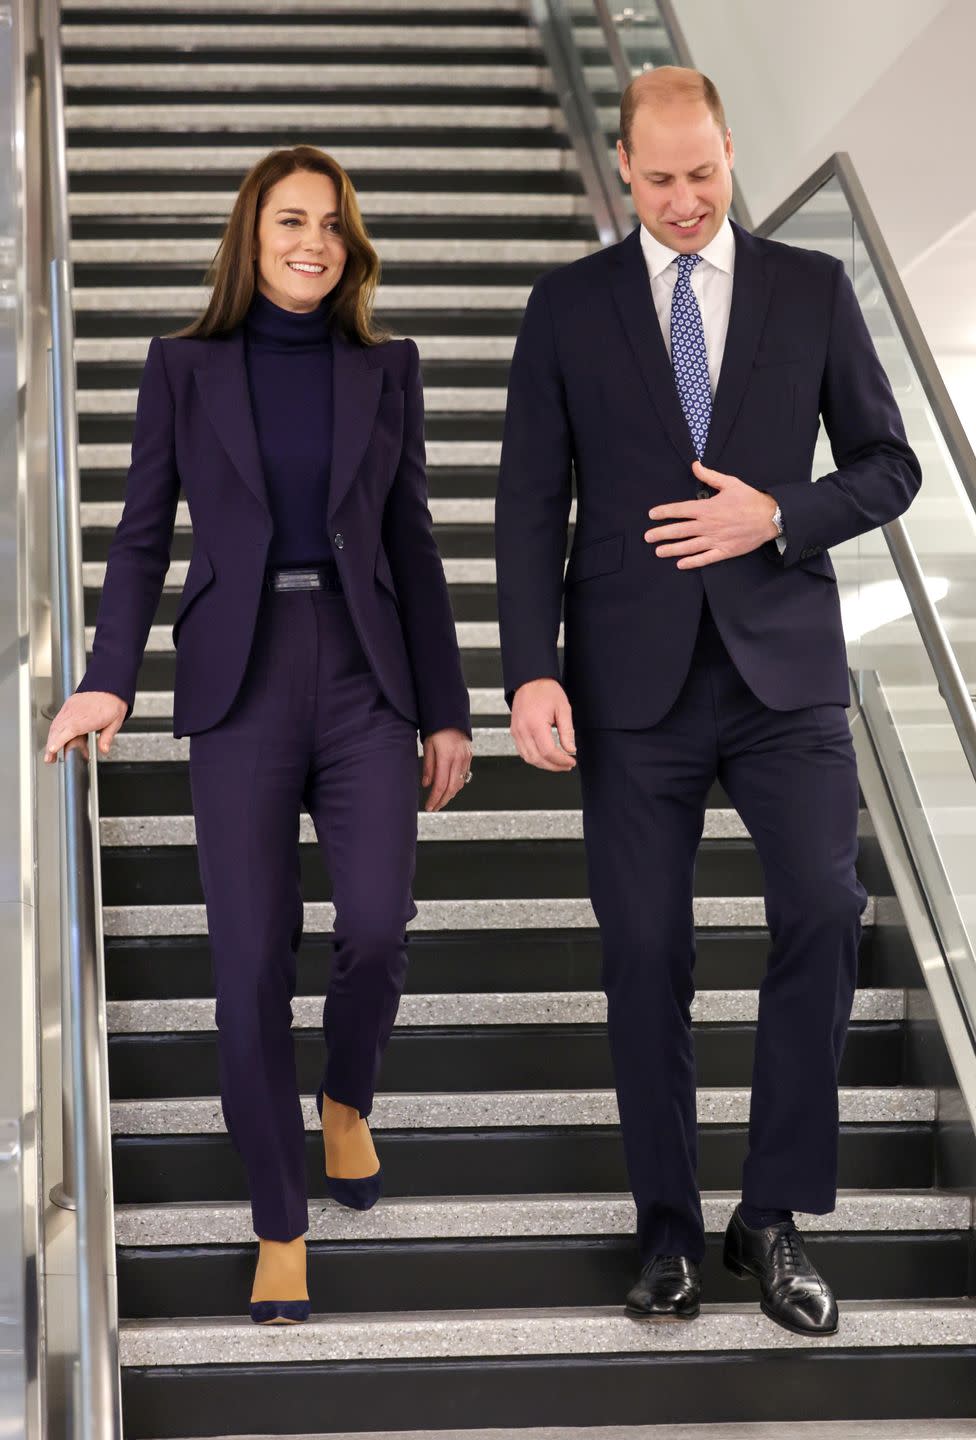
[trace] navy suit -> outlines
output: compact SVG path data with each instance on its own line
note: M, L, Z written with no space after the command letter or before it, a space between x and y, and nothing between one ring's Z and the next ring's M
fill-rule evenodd
M532 290L512 363L496 509L498 593L505 696L536 677L561 678L574 710L591 896L601 929L611 1042L623 1132L643 1254L679 1253L700 1259L704 1243L697 1189L694 1058L691 1041L693 872L709 786L719 778L753 834L762 864L772 951L760 999L745 1196L752 1204L824 1212L835 1204L837 1128L836 1076L852 1002L864 892L855 874L858 791L845 707L850 697L839 597L828 549L904 512L920 484L920 471L843 265L828 256L753 237L735 225L735 267L729 328L703 461L777 498L789 541L781 557L773 541L744 556L685 571L642 539L652 506L712 494L693 475L694 450L652 298L637 228L623 242L546 275ZM837 469L810 484L819 417L823 416ZM562 575L574 472L578 510L572 552ZM561 604L565 623L564 667L556 654Z
M365 348L333 334L333 448L327 517L337 573L323 589L273 592L264 583L272 526L251 404L241 326L223 338L151 340L140 390L124 511L110 550L91 661L80 689L113 691L132 706L142 653L165 579L179 488L185 490L193 525L193 553L176 621L175 734L190 736L190 782L214 973L221 1100L227 1129L247 1168L254 1228L260 1237L288 1242L308 1228L304 1127L290 1026L303 914L298 845L300 809L309 810L330 871L336 915L334 956L323 1019L327 1059L318 1091L367 1115L405 980L408 921L418 913L411 894L416 852L418 783L417 736L454 726L470 734L470 717L449 596L428 507L418 347L410 340Z

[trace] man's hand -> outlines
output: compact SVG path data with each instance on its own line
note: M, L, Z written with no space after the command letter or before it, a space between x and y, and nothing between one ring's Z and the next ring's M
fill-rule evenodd
M542 678L520 685L513 699L511 729L520 757L531 765L550 771L567 771L576 767L575 744L570 703L560 683L552 678ZM561 745L556 745L551 732L555 724Z
M440 810L465 786L465 777L470 771L473 752L472 743L464 732L455 728L445 728L427 736L423 743L422 786L433 786L424 807L428 813Z
M736 477L712 470L695 461L691 467L696 478L712 487L718 493L706 500L691 500L657 506L648 512L652 520L670 522L644 532L645 541L656 545L656 554L662 558L677 557L677 569L692 569L751 552L779 534L772 518L777 506L773 497L746 484Z

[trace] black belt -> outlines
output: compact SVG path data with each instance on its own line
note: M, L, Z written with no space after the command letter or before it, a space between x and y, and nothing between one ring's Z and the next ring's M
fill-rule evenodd
M265 586L269 590L277 593L291 591L322 590L341 592L342 588L340 572L337 565L333 560L318 565L303 567L272 567L267 570L265 576Z

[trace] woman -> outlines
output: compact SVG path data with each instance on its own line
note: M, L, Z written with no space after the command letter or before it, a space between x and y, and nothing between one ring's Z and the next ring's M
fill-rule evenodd
M327 1189L341 1203L367 1209L378 1197L381 1173L366 1118L406 976L406 922L417 914L412 898L417 822L417 730L423 739L426 810L440 810L471 776L470 716L448 592L427 509L422 392L416 343L379 335L370 318L379 270L348 176L333 158L312 146L273 151L253 168L242 184L211 272L212 298L204 315L174 337L151 339L138 399L124 511L111 546L90 665L49 729L46 761L97 732L102 755L131 710L141 658L166 575L178 495L182 484L193 523L193 551L175 623L174 735L190 735L190 781L214 970L221 1098L227 1129L246 1166L259 1254L250 1311L258 1323L306 1320L309 1312L304 1233L308 1228L303 1123L290 1025L303 911L298 866L299 809L308 808L331 873L336 912L334 958L322 1022L329 1056L316 1099L323 1125Z

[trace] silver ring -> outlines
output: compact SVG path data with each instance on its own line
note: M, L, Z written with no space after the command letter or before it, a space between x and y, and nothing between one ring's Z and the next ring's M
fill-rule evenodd
M465 784L469 783L473 777L473 773L469 770L463 777Z

